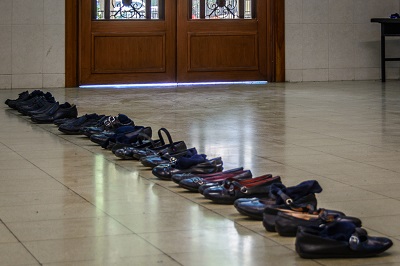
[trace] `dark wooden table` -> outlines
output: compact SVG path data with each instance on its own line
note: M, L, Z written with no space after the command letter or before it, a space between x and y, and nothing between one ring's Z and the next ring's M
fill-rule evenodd
M382 82L386 82L386 76L385 65L386 61L400 61L400 57L396 58L386 58L385 43L385 38L389 36L400 36L400 19L380 18L372 18L371 21L372 22L381 24L381 68Z

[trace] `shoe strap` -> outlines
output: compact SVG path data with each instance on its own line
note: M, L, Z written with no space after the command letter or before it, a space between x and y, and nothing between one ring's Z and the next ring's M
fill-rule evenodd
M103 123L106 128L111 129L119 127L119 126L130 125L134 126L133 120L127 124L125 124L121 123L117 116L109 116Z
M301 204L296 203L291 197L286 194L281 190L278 190L277 194L284 202L286 206L290 207L290 209L297 211L312 213L315 211L315 207L311 204L307 203Z
M158 147L160 144L160 143L156 143L150 136L143 132L139 132L138 135L138 139L139 145L144 145L143 140L147 140L151 143L151 147ZM162 142L162 141L161 139L161 145L163 145Z
M364 242L368 240L368 235L367 231L363 228L355 228L355 229L354 233L350 236L349 241L349 247L353 250L359 250L363 248L364 248L362 244Z
M173 141L171 136L169 132L166 128L161 128L158 130L158 134L159 138L163 144L164 145L165 145L165 141L162 135L163 131L164 133L167 137L170 145L173 145Z
M242 184L239 180L231 180L228 188L228 192L231 194L235 194L235 190L239 190L241 193L246 194L264 193L266 194L270 193L268 188L271 184L269 183L274 179L270 179L272 180L256 182L252 184L247 185L247 186ZM227 183L228 182L224 183L227 184Z
M103 123L106 128L110 128L110 129L114 127L118 122L118 120L116 116L109 116Z

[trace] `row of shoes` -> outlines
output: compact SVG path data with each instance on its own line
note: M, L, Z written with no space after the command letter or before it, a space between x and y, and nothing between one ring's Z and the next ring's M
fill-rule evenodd
M67 102L60 104L62 103L57 102L50 92L44 92L40 90L35 90L30 93L27 91L20 93L18 98L14 100L7 99L5 103L11 108L15 109L23 115L30 116L32 121L36 123L49 124L53 123L56 120L70 118L75 118L78 114L77 107Z
M77 117L78 111L66 111L72 109L76 110L76 106L65 103L60 105L51 94L36 90L31 93L27 91L22 93L14 100L7 99L5 103L10 107L17 110L24 115L29 115L34 123L53 123L58 126L58 130L66 134L87 136L91 141L112 152L117 157L124 160L138 160L142 165L151 169L153 175L162 180L172 181L188 191L199 193L216 204L232 204L240 214L256 220L260 220L267 231L276 232L281 236L296 237L295 246L299 255L304 258L353 257L367 257L379 254L390 248L393 244L391 240L385 237L377 237L369 236L363 227L360 219L347 215L340 211L317 208L316 194L323 191L317 180L307 180L295 186L287 187L282 183L281 177L269 174L253 177L252 172L241 167L224 171L222 157L208 159L205 154L199 154L194 147L188 148L184 141L173 141L170 132L164 128L158 130L156 139L152 138L153 133L150 127L135 125L134 121L124 114L112 116L94 114L87 114Z

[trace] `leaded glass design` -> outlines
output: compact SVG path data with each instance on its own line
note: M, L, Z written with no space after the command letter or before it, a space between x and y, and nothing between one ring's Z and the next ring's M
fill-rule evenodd
M163 18L161 5L164 0L93 0L92 4L93 10L92 12L94 20L135 20L146 19L155 20Z
M191 3L191 8L192 6L190 17L192 19L252 19L256 17L255 10L255 0L189 0Z

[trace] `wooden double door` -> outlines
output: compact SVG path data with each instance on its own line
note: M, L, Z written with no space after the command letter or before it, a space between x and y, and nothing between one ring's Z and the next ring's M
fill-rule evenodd
M78 85L142 83L157 82L198 82L276 80L277 54L273 23L274 8L271 0L157 0L154 6L154 0L94 0L80 0L78 5L79 23L77 73Z

